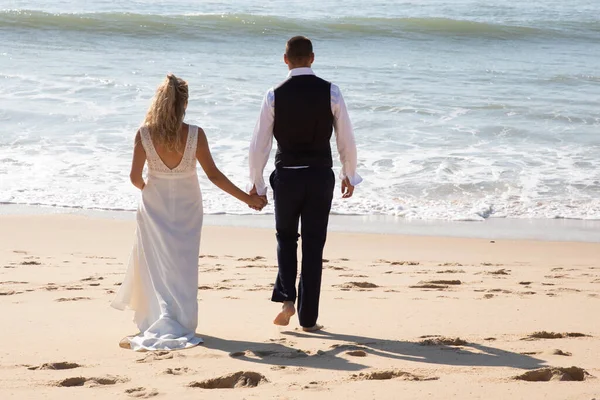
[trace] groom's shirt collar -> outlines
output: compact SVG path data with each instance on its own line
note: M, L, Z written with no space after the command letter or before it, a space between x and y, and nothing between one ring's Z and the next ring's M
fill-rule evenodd
M304 75L315 75L311 67L302 67L300 68L295 68L289 71L288 75L288 79L290 77Z

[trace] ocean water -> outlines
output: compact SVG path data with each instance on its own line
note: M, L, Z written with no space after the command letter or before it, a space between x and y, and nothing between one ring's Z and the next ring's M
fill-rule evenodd
M303 33L313 39L316 55L315 72L341 86L354 125L359 155L359 172L364 179L351 200L342 200L338 189L333 208L334 213L387 215L405 219L478 221L490 218L553 218L600 219L600 2L593 0L476 1L472 0L385 1L190 1L98 1L0 0L0 203L61 206L89 209L134 210L140 197L128 180L133 139L156 87L169 71L189 80L190 102L186 119L205 128L217 165L241 188L247 184L247 149L265 91L285 78L287 72L281 58L287 38ZM221 192L200 173L206 213L252 214L246 206ZM264 175L273 169L271 160Z

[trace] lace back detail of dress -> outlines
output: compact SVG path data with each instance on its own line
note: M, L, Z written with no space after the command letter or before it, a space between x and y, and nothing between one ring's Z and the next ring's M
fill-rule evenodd
M196 153L198 133L198 127L193 125L189 125L188 135L182 159L178 166L172 169L168 168L160 158L153 144L148 127L144 126L140 128L140 133L143 147L144 147L149 170L154 172L167 173L179 173L195 171L196 167Z

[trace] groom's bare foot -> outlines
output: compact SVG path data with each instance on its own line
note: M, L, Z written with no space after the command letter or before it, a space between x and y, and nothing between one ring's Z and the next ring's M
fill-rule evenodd
M309 327L304 327L301 329L305 332L313 332L320 331L322 328L323 330L323 325L317 324L313 325L315 326Z
M283 304L282 310L277 316L273 322L276 325L281 326L285 326L289 325L290 318L295 314L295 310L294 303L286 301Z

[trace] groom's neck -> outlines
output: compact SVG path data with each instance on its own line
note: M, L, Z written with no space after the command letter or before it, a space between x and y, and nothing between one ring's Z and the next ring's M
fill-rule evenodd
M312 66L312 64L311 63L308 63L304 64L295 64L297 65L288 64L289 71L290 70L291 70L299 68L311 68Z

